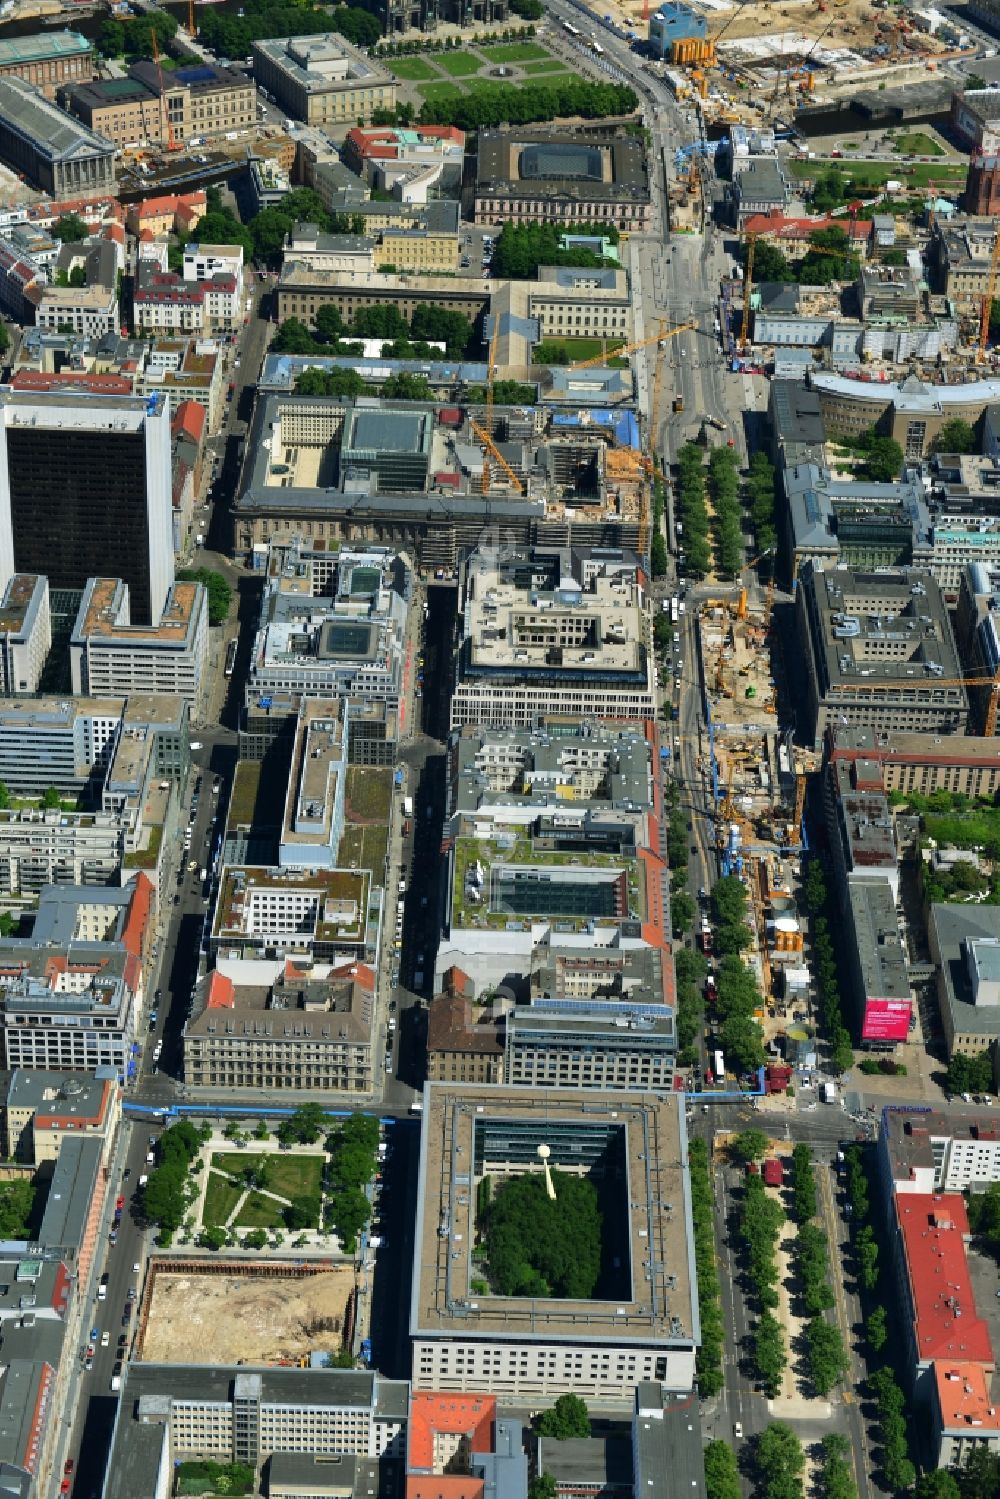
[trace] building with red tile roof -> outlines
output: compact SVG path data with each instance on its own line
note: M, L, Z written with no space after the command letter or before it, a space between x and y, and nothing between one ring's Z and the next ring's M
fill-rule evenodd
M82 392L106 396L132 395L134 382L129 376L74 371L46 372L21 368L14 374L10 382L14 389L25 391L45 391Z
M485 1485L482 1473L473 1472L474 1458L490 1455L495 1448L496 1401L494 1396L427 1392L415 1392L411 1395L407 1436L406 1499L483 1499Z
M167 195L151 198L128 206L126 222L130 232L138 235L149 233L152 237L173 232L185 232L205 214L207 206L207 198L204 190L181 195Z
M901 1273L899 1279L906 1311L906 1333L909 1344L909 1359L916 1377L929 1370L936 1360L957 1360L993 1371L994 1359L988 1326L976 1311L966 1251L970 1231L963 1197L954 1193L894 1195L891 1206L897 1226L897 1244Z
M176 437L183 434L193 443L200 447L205 435L206 413L204 407L198 403L190 400L184 400L177 406L172 419L172 435Z
M933 1365L932 1418L934 1435L933 1454L938 1468L962 1466L972 1449L986 1445L991 1451L1000 1451L1000 1408L994 1403L988 1374L979 1363L940 1359Z
M872 228L872 221L832 215L809 217L789 216L778 210L750 215L745 224L743 232L771 240L806 246L811 235L817 231L834 227L843 229L849 240L858 245L869 240Z

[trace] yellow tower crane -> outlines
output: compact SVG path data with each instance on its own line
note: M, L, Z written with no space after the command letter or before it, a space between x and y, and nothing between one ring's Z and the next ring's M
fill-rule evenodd
M914 685L937 688L947 688L959 686L989 688L990 696L984 726L984 737L995 737L1000 696L1000 671L993 673L985 672L979 673L973 672L953 678L941 678L930 675L912 678ZM899 691L901 686L906 686L906 681L876 682L866 679L857 681L858 689L866 692Z
M1000 269L1000 228L998 228L994 240L986 292L982 301L978 350L978 356L980 360L984 359L988 341L990 321L993 301L996 293L998 273Z
M493 435L494 389L497 350L499 337L500 321L499 314L493 313L493 328L489 346L485 398L484 420L481 428L469 419L484 448L481 482L481 490L484 495L488 495L491 481L489 458L491 454L499 459ZM483 435L485 429L486 441Z
M757 233L749 232L744 234L747 253L743 287L743 308L741 328L738 344L740 353L744 353L749 345L749 325L755 248ZM805 254L831 255L841 259L854 253L849 243L846 249L836 249L830 247L807 244Z
M580 370L603 365L608 359L626 357L652 344L671 338L681 332L697 328L698 323L691 321L676 325L664 331L662 324L664 320L660 320L660 331L641 340L615 348L586 360L574 363L568 367L573 370Z

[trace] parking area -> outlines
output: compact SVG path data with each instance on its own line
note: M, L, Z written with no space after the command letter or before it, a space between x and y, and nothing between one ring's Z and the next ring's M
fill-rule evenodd
M967 1258L976 1311L987 1324L994 1347L1000 1340L1000 1290L998 1286L998 1267L995 1259L971 1244L967 1250Z

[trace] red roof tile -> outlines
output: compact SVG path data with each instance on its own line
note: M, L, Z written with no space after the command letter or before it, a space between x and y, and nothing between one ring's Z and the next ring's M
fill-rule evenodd
M207 415L204 407L195 401L186 400L179 403L172 421L172 431L175 436L182 432L196 444L200 444L204 434Z
M976 1311L965 1247L969 1229L964 1201L959 1194L900 1194L894 1197L914 1312L914 1334L921 1366L935 1359L957 1359L993 1367L993 1356L988 1327Z
M122 944L131 955L138 958L142 956L143 940L153 907L154 886L145 874L139 873L134 881L132 898L127 909L127 916L122 935Z
M213 970L208 989L206 1004L207 1009L235 1008L235 987L233 981L216 970Z
M465 1438L471 1453L488 1453L493 1451L493 1437L496 1414L496 1399L490 1395L439 1394L432 1392L415 1392L411 1395L408 1429L407 1470L431 1474L435 1466L435 1436L439 1434Z

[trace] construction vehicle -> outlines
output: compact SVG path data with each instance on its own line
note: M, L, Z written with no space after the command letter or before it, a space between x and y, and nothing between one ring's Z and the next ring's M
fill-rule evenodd
M489 347L484 418L482 426L470 416L470 425L483 450L483 464L481 478L481 493L488 497L491 483L490 458L496 462L518 494L523 494L524 486L497 446L493 435L494 415L494 385L496 373L496 360L500 323L499 317L494 315L494 325Z
M675 413L682 412L684 411L685 407L684 397L681 395L675 395L672 402L672 408Z

